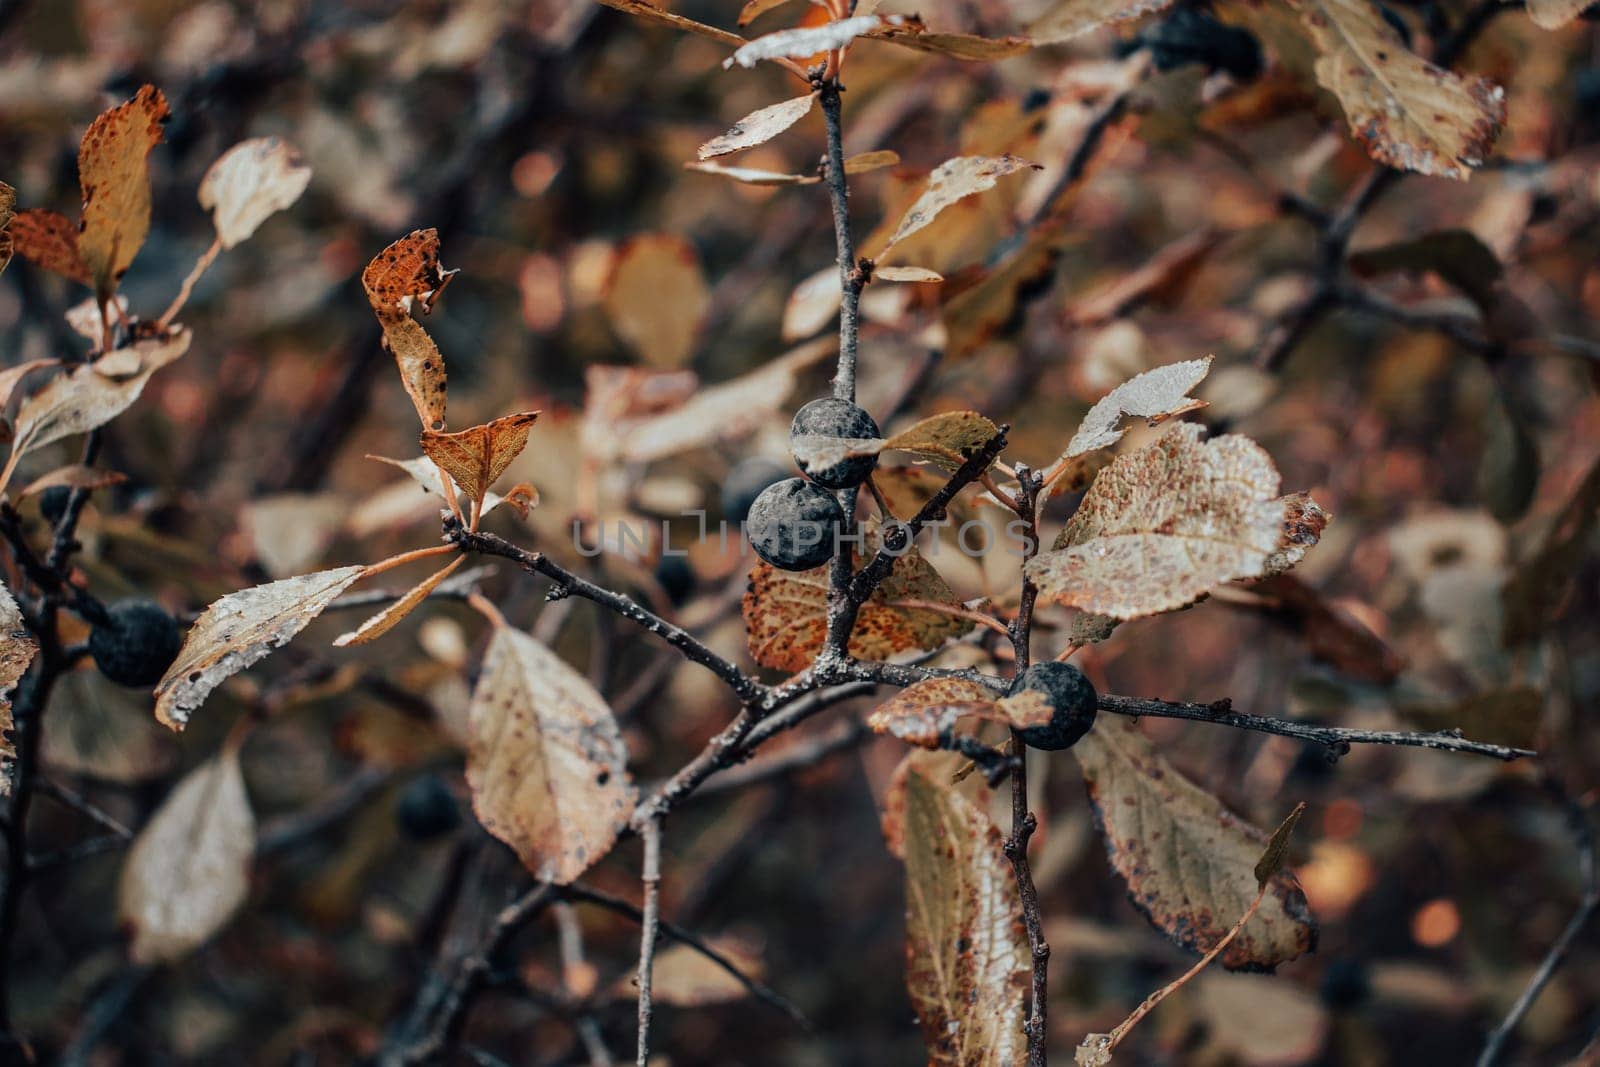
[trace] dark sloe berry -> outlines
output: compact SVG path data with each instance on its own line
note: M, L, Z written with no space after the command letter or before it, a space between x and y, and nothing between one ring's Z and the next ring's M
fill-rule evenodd
M407 785L400 795L396 810L396 819L399 827L406 836L419 841L430 840L453 831L461 821L457 801L449 787L438 775L429 773L419 776Z
M695 574L687 559L683 555L671 554L664 554L658 562L654 573L654 577L673 606L681 606L693 590L695 582Z
M756 553L769 564L782 570L799 571L814 569L830 560L837 549L837 532L843 521L843 512L833 495L824 488L800 478L789 478L771 486L761 493L751 507L746 524L746 534Z
M69 486L52 486L40 492L39 505L41 514L52 527L58 525L65 514L72 492Z
M1044 695L1055 712L1049 724L1020 730L1022 740L1030 747L1051 751L1069 748L1085 735L1096 721L1098 697L1092 685L1078 668L1066 663L1051 661L1032 665L1013 682L1010 692L1014 695L1025 690L1037 691Z
M1366 1000L1370 992L1369 974L1360 960L1349 958L1334 958L1329 964L1321 979L1320 992L1324 1003L1337 1010L1345 1010L1357 1007Z
M1141 40L1150 49L1157 68L1164 72L1190 64L1200 64L1211 70L1222 70L1243 82L1259 76L1263 63L1259 41L1247 30L1226 24L1199 10L1185 7L1146 31Z
M741 461L732 468L723 483L720 495L721 510L724 520L733 524L744 522L755 500L767 487L792 475L792 470L766 457L750 457Z
M118 602L108 609L106 620L95 623L88 641L90 653L98 669L108 679L123 686L144 687L155 685L173 663L183 643L176 619L159 605L149 600L135 599Z
M873 439L879 436L878 425L865 410L847 401L834 398L821 398L808 403L797 412L791 426L791 439L807 436L854 440ZM866 480L876 466L877 456L869 455L848 458L827 467L815 467L796 457L802 472L817 484L833 489L853 488Z

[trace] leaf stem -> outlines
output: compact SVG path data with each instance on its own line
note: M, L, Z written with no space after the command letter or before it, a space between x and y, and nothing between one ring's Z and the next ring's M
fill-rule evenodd
M220 253L222 248L220 235L217 235L207 249L203 252L190 272L185 278L178 293L158 321L158 325L164 330L168 327L190 298L194 286Z

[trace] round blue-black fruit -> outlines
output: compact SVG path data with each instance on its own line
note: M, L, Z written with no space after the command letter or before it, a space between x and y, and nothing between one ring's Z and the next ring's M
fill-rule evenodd
M1010 692L1014 695L1028 689L1043 694L1054 711L1049 723L1020 730L1021 739L1030 747L1051 751L1069 748L1084 736L1094 724L1097 713L1098 699L1095 689L1079 669L1067 663L1051 661L1032 665L1014 680Z
M796 413L791 426L791 440L805 436L858 440L876 439L879 435L878 425L865 410L850 402L835 398L821 398L808 403ZM797 454L797 461L803 473L813 482L830 489L854 488L864 482L876 466L876 455L850 457L826 466L809 464Z
M131 599L118 602L108 609L106 618L93 626L88 643L90 655L103 676L120 685L131 687L153 686L164 675L175 659L182 645L182 637L176 620L164 608L150 600Z
M838 531L843 522L843 512L833 494L818 485L800 478L790 478L764 489L752 506L746 522L746 535L758 556L773 566L783 570L802 571L819 567L832 558L838 546Z

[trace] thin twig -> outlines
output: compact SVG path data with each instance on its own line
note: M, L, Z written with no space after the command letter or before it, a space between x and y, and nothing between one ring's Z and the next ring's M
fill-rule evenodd
M638 1002L638 1037L636 1067L649 1067L650 1031L653 1016L652 983L655 950L659 935L661 826L658 820L652 820L639 827L644 849L641 879L644 900L640 923L641 927L639 959L637 974Z

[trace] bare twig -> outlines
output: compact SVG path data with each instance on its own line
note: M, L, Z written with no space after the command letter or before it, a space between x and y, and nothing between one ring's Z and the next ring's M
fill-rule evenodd
M639 828L644 847L644 855L641 876L644 902L640 922L641 928L639 960L637 974L638 1004L638 1024L637 1067L649 1067L650 1031L653 1015L652 987L654 956L659 935L661 826L658 820L651 820Z

